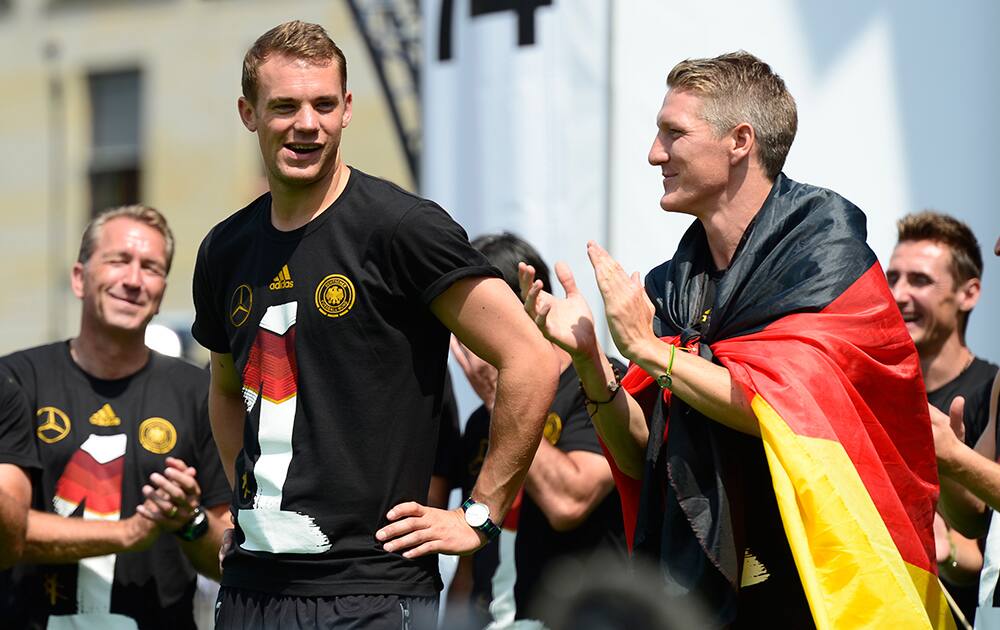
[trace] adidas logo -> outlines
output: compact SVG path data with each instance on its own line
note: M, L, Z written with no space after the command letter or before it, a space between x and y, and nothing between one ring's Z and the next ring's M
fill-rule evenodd
M291 277L287 264L286 264L268 286L270 290L274 290L289 289L294 287L294 283Z
M121 420L116 414L109 404L105 403L100 409L90 416L89 422L93 425L104 427L117 426L121 425Z

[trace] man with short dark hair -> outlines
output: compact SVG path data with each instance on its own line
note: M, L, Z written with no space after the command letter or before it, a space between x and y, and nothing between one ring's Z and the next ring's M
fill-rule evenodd
M346 88L346 64L342 53L319 25L289 21L261 35L246 55L239 111L244 126L257 136L271 190L212 229L201 245L194 275L195 338L212 352L211 419L226 471L234 485L234 540L225 558L218 627L323 625L377 628L436 626L437 596L441 586L435 553L470 554L493 537L524 478L541 435L545 412L555 389L557 366L547 344L492 266L469 245L465 232L440 207L347 165L341 157L341 135L351 120L353 95ZM477 484L461 508L449 511L425 506L433 466L450 331L500 370L492 441Z
M886 270L887 281L920 357L921 368L929 402L946 414L956 396L966 397L991 382L998 367L976 356L966 344L965 333L970 315L980 296L983 261L978 241L967 225L950 216L929 210L905 216L897 222L898 240ZM957 534L938 515L936 524L939 569L943 580L966 617L973 617L976 606L976 587L983 558L977 542ZM975 444L984 427L970 424L964 429L969 445ZM975 415L965 416L971 422Z
M127 206L102 212L86 227L70 284L82 304L79 334L72 339L17 352L0 359L0 372L13 378L23 388L34 417L34 432L43 473L35 480L33 509L28 514L24 564L15 569L16 611L5 611L4 622L20 626L128 628L132 627L195 628L192 600L197 571L217 580L219 576L217 554L228 519L226 500L229 494L207 419L207 374L192 365L151 351L143 343L146 327L159 308L172 258L173 238L162 214L146 206Z
M555 267L567 296L561 300L542 290L529 266L521 268L527 308L547 337L569 352L593 408L593 422L610 454L634 553L658 563L668 595L699 598L722 627L852 627L916 627L948 624L947 607L936 584L932 531L936 478L929 422L919 383L919 362L874 255L865 242L865 217L858 208L832 191L794 182L781 172L797 126L796 106L784 83L765 62L743 51L712 58L685 60L671 70L648 161L663 174L662 209L695 216L671 260L653 269L642 284L637 273L630 276L595 242L588 245L612 338L632 366L623 380L617 380L596 339L592 314L567 267Z
M984 565L980 575L975 625L978 630L995 630L1000 628L1000 595L997 588L1000 581L1000 520L995 512L1000 508L1000 466L997 462L1000 446L998 442L997 423L1000 410L1000 374L991 381L982 385L967 396L957 396L951 404L947 415L934 407L930 408L934 431L936 453L942 480L940 507L942 512L964 536L975 537L986 536ZM985 427L972 449L965 433L965 426ZM995 255L1000 256L1000 238L994 246Z
M966 396L991 380L998 370L997 366L976 356L966 344L965 333L970 315L980 296L983 265L979 244L969 227L951 216L930 211L907 215L897 222L898 239L886 271L887 280L920 357L923 377L929 401L946 414L952 401L958 395ZM967 426L965 432L973 445L984 427Z

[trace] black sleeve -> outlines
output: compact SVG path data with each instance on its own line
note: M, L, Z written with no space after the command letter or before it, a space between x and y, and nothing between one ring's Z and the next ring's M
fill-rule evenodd
M441 208L429 201L422 201L406 212L394 231L390 247L390 257L392 268L403 292L410 297L428 305L441 293L458 280L466 277L483 276L502 277L499 271L489 263L485 257L470 245L466 232Z
M32 363L27 357L24 351L11 354L0 358L0 378L10 377L26 397L29 409L33 409L37 401L33 399L37 390L36 373Z
M990 398L993 382L988 380L966 397L963 419L965 427L965 443L973 448L987 426Z
M450 487L457 487L461 483L458 477L458 470L460 431L458 417L458 409L453 387L449 372L446 369L442 406L439 418L439 435L433 471L434 475L448 478Z
M195 419L196 432L198 443L196 447L198 461L194 465L197 470L197 477L201 492L201 504L210 507L222 504L227 504L231 501L232 491L224 472L219 452L212 433L208 411L207 388L199 408L199 414Z
M32 433L33 426L31 409L24 394L14 380L6 375L0 375L0 463L13 464L25 469L40 469L36 442Z
M603 455L595 428L589 414L586 409L582 392L574 398L574 408L567 418L563 419L563 427L561 435L556 445L562 452L581 451L590 452ZM609 361L620 376L624 376L625 370L624 365L616 359L608 357Z
M193 301L195 309L195 320L191 328L192 335L201 345L211 351L224 354L231 352L229 341L224 324L223 314L220 310L217 294L214 290L209 272L208 251L214 229L203 240L198 250L193 278Z

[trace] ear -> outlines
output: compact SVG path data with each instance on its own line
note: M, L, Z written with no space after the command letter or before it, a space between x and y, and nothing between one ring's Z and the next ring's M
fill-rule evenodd
M350 123L352 116L353 95L351 91L346 91L344 98L344 115L342 121L342 128L346 128Z
M253 106L246 97L242 96L238 100L238 111L242 122L247 129L252 132L257 132L257 125Z
M83 263L77 262L73 266L71 274L71 287L74 294L78 299L82 299L84 294L84 281L83 277L84 271Z
M979 299L981 291L981 280L978 278L971 278L957 288L958 303L959 311L967 312L971 311L977 303Z
M730 162L731 166L735 166L751 155L755 146L755 132L752 126L747 123L740 123L730 131L731 144L730 153Z

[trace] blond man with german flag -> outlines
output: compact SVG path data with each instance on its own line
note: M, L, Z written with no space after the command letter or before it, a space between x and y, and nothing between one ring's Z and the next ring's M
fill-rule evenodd
M670 73L649 160L663 175L662 209L695 216L672 258L647 274L644 284L636 273L630 277L596 242L587 244L614 342L631 365L623 379L614 374L595 335L592 314L564 263L555 268L566 298L543 292L529 265L520 267L525 307L547 337L570 353L618 484L632 553L659 565L666 597L697 598L718 627L920 628L953 625L937 580L932 523L939 486L918 356L867 239L864 212L833 191L794 182L781 172L798 124L795 103L781 78L755 56L741 51L714 58L682 61Z

